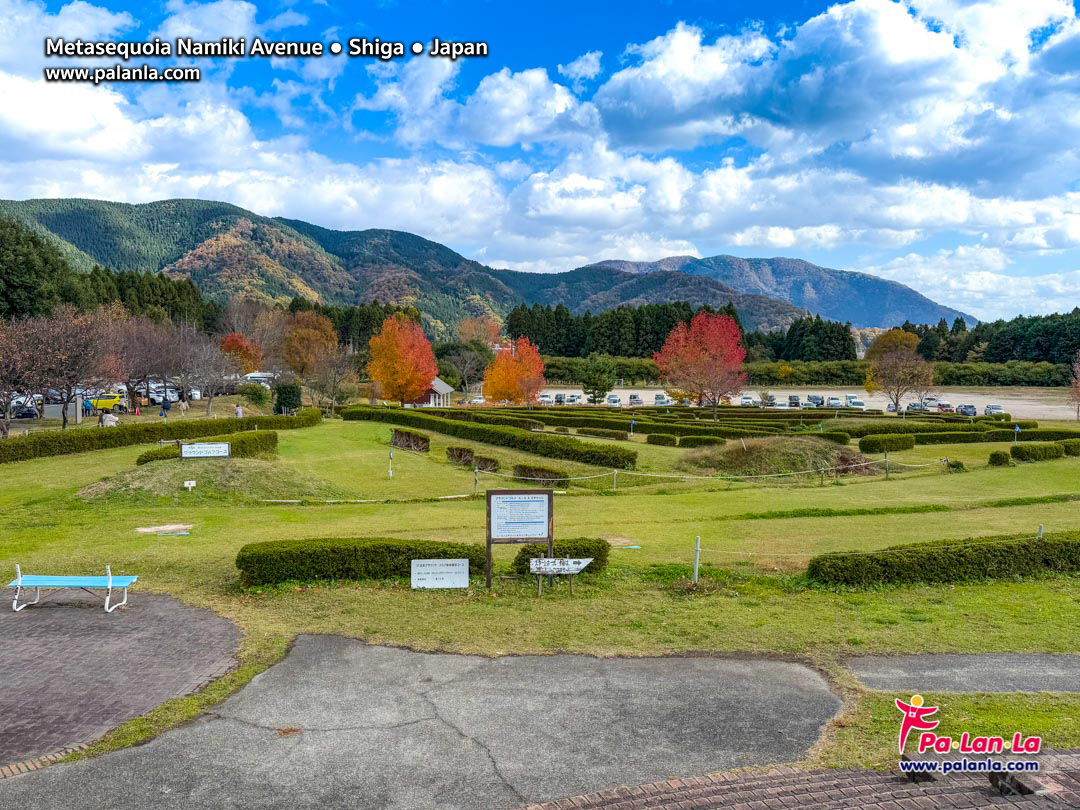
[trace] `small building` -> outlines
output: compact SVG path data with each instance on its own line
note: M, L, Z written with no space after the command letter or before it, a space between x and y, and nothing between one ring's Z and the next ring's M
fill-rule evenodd
M454 387L437 377L432 382L426 392L419 398L410 404L416 407L445 407L450 405L450 396L455 391Z

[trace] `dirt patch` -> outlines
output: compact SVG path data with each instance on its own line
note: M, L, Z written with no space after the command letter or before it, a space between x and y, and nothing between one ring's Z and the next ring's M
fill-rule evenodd
M178 523L149 527L139 527L134 530L141 534L157 534L165 532L171 532L188 531L193 528L193 524L187 524Z

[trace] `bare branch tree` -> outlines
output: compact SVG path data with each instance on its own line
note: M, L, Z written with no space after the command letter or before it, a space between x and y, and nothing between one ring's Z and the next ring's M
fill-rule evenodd
M875 389L882 390L893 404L898 414L902 412L901 401L909 393L916 393L921 401L932 388L934 383L934 367L911 348L901 348L887 352L874 359L868 372L868 383Z

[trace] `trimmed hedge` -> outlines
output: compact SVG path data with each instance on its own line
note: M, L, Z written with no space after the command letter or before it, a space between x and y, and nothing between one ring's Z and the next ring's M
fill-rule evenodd
M651 433L647 435L646 441L648 444L666 446L676 446L677 442L677 438L674 434L660 433Z
M430 438L424 434L399 428L393 428L390 443L391 445L405 450L416 452L429 452L430 448Z
M899 434L910 434L987 431L991 430L995 427L990 424L971 423L966 421L962 423L952 423L943 421L939 419L931 419L923 421L911 421L891 416L880 421L861 425L849 426L845 425L844 430L854 438L861 438L866 436L884 434L894 435ZM923 415L911 419L925 420Z
M833 553L817 556L810 561L807 572L809 578L816 582L833 585L868 586L883 584L944 583L1039 576L1051 573L1080 571L1080 531L1044 535L1043 539L1013 535L895 546L878 553Z
M515 478L526 481L535 486L540 487L567 486L569 482L569 474L564 471L530 465L520 464L513 467L513 473Z
M1080 438L1080 431L1074 430L1052 429L1042 429L1022 430L1018 435L1013 428L989 431L987 435L987 441L1012 441L1017 440L1021 442L1050 442Z
M452 409L424 409L429 413L446 418L484 424L514 427L527 430L540 430L544 429L544 423L535 419L516 417L483 412L474 410Z
M214 437L207 437L206 441L228 441L230 445L230 457L251 457L276 451L278 441L278 434L274 431L253 431L244 433L232 434ZM171 444L144 452L136 460L136 465L143 465L149 462L180 458L181 451L177 445Z
M722 445L726 440L720 437L710 436L682 436L678 442L678 446L689 448L705 446ZM652 434L656 436L662 434Z
M629 437L627 431L601 428L584 428L584 435L602 438L607 438L626 441ZM582 431L579 431L579 435L582 435Z
M1063 458L1065 454L1064 448L1058 443L1047 442L1043 443L1014 444L1010 449L1010 454L1013 459L1020 461L1039 461Z
M602 538L574 538L576 539L555 540L553 545L555 557L587 558L592 556L593 560L583 571L590 573L598 573L604 570L608 563L610 544ZM519 576L526 576L530 575L529 560L537 558L542 554L547 555L547 544L529 544L521 547L512 564L514 572Z
M816 434L818 437L841 445L847 445L851 438L851 433L840 431L825 431Z
M954 432L938 432L913 434L916 444L924 445L937 444L968 443L987 442L988 433L984 431L958 431Z
M25 436L0 441L0 464L36 458L158 442L162 440L188 439L239 433L254 430L283 430L313 426L321 421L321 412L317 409L305 409L292 416L252 416L240 418L202 419L180 419L169 422L129 425L110 428L86 428L41 431Z
M473 463L476 469L489 472L496 472L500 469L500 465L498 459L480 455L475 455L474 458Z
M611 468L632 469L636 463L637 452L613 445L590 443L573 438L523 430L516 428L459 421L420 413L415 410L381 409L360 406L342 411L342 418L346 420L369 420L426 429L464 439L502 446L543 456Z
M994 451L990 453L988 465L992 466L1007 467L1012 465L1012 462L1010 453L1006 451Z
M294 539L254 543L243 546L237 554L236 565L240 570L243 584L251 586L293 581L356 579L381 579L410 576L412 559L468 559L470 575L482 575L486 566L486 551L484 545L386 538L326 538L322 539Z
M1080 439L1068 439L1057 442L1063 447L1065 455L1070 456L1080 456Z
M889 451L900 451L914 448L917 438L912 434L878 434L863 437L859 441L859 451L866 453L877 453Z
M446 457L450 463L463 465L473 467L475 457L473 449L468 447L453 446L446 448Z

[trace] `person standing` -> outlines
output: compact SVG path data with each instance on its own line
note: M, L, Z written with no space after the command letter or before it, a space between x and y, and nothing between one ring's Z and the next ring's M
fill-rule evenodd
M88 397L84 397L83 404L83 416L88 417L92 415L93 406L91 401Z
M238 419L243 418L243 410L241 405L237 404L235 411L235 417Z
M161 414L166 421L167 421L170 409L171 409L171 403L166 392L162 397L161 409Z

